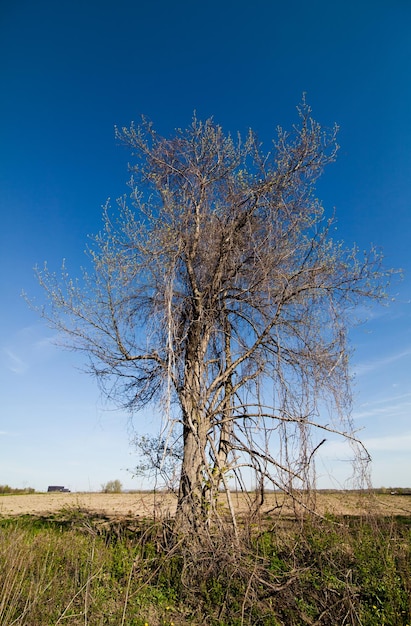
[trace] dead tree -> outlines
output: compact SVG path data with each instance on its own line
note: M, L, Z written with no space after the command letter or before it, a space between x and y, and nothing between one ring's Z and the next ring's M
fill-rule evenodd
M319 439L310 439L314 430L337 432L355 442L349 419L351 403L347 337L354 307L365 300L384 298L387 274L381 268L381 257L374 249L365 255L332 239L333 217L327 217L315 193L315 182L336 155L336 128L325 132L313 119L305 102L299 109L299 123L289 134L280 129L271 152L265 153L251 130L245 140L228 136L210 119L202 123L194 117L190 126L168 139L158 135L150 122L117 131L117 137L132 150L130 193L118 201L116 218L106 204L103 228L89 251L92 269L78 281L71 280L64 267L61 277L43 269L38 276L47 293L50 306L43 311L50 323L64 334L69 347L84 351L106 394L135 413L147 406L162 406L174 435L169 439L182 441L177 514L178 528L202 533L206 525L218 519L217 494L224 490L235 528L235 518L230 499L230 480L249 487L249 481L289 491L308 486Z

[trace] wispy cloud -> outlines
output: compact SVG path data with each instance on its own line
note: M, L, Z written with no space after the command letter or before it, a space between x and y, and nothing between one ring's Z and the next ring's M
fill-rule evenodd
M53 349L54 350L56 346L57 338L58 337L50 336L46 336L48 337L44 337L40 338L33 343L33 348L37 351L41 351Z
M16 374L21 375L25 373L29 367L28 363L21 358L12 350L8 348L3 348L2 351L4 358L5 365L7 369Z
M372 458L377 453L387 453L387 460L390 454L396 454L408 453L411 449L411 431L407 431L393 435L383 435L371 437L362 437L361 433L357 433L361 441L365 448L370 454ZM355 453L348 442L341 439L327 441L325 445L319 450L318 457L327 460L349 461L353 459Z
M379 398L375 400L365 402L360 406L367 407L371 407L378 406L383 404L390 403L407 400L411 400L411 392L407 392L398 395L390 396L383 398Z
M45 337L44 330L36 326L29 326L21 329L10 338L8 344L1 349L2 365L7 369L17 375L23 375L33 366L50 358L55 348L55 337L49 335Z
M363 403L359 408L353 412L353 417L355 420L364 419L371 417L382 417L386 416L396 418L411 414L411 393L406 393L395 396L390 396L371 402Z
M367 449L370 453L383 451L384 452L409 452L411 449L411 432L407 432L392 436L372 437L363 441Z
M353 370L356 375L360 376L368 374L374 371L388 366L398 361L411 355L411 347L410 347L393 354L380 358L378 358L353 365Z

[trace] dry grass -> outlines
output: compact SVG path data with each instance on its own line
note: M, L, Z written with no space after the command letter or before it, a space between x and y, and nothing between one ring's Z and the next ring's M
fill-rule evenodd
M79 508L112 517L133 516L148 518L156 517L160 518L175 512L176 498L170 494L141 492L137 493L110 494L98 493L40 493L25 495L5 495L0 497L0 516L11 516L31 514L45 515L56 512L64 508ZM327 514L357 516L372 514L382 516L411 515L411 496L337 491L335 492L321 492L316 495L316 511L321 515ZM287 516L293 516L295 511L291 501L281 494L268 494L261 511L270 515L280 513ZM233 501L237 512L242 513L247 510L253 495L233 494Z

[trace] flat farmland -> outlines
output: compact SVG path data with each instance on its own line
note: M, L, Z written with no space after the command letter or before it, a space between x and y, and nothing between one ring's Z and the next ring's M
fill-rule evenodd
M115 494L95 493L41 493L17 495L0 495L0 516L6 517L24 515L49 515L65 509L81 509L97 514L115 518L122 517L155 517L175 513L176 499L172 494L145 492ZM321 514L348 515L360 516L372 513L385 516L411 516L411 495L395 495L336 491L336 492L319 492L316 496L316 511ZM289 499L281 494L268 493L261 511L271 515L294 515L294 509ZM235 510L240 513L246 512L254 494L243 494L231 493ZM222 508L226 500L220 495Z

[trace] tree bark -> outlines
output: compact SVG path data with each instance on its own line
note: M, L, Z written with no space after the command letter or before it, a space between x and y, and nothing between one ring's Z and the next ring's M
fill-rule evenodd
M184 424L184 452L180 479L178 501L176 519L176 529L179 531L187 531L194 530L196 533L204 523L202 486L203 484L203 451L205 447L205 443L199 433L194 431L192 425ZM192 422L192 416L186 420Z
M203 496L203 487L207 472L205 453L207 442L208 422L201 399L201 382L203 371L204 355L207 342L206 333L197 319L188 333L184 383L184 387L180 395L183 418L183 457L180 480L176 522L176 529L185 531L201 533L201 527L206 523L207 513Z

